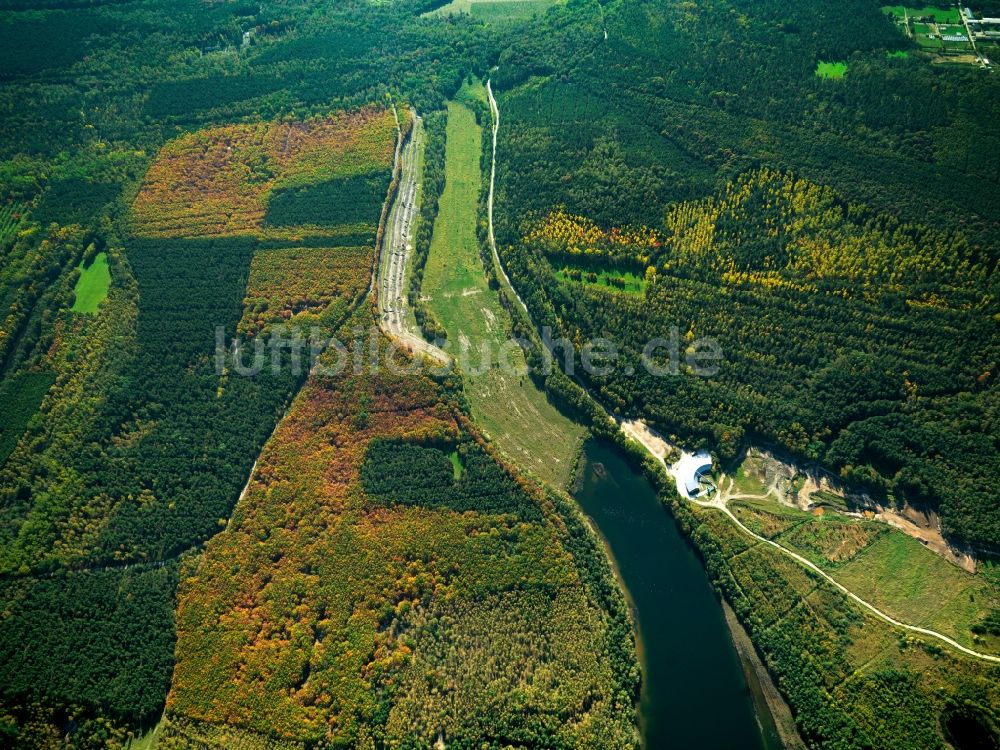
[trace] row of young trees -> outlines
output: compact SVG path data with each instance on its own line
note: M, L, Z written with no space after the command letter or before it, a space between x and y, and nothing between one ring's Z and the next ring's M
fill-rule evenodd
M445 185L445 157L447 109L427 113L424 117L425 140L420 211L416 226L408 294L408 301L414 312L417 323L426 338L430 341L446 339L448 334L429 306L421 298L421 289L425 267L429 254L434 225L438 213L439 201Z

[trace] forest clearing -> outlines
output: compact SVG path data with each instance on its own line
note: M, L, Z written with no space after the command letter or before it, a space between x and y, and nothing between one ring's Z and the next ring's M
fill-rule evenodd
M575 457L582 441L583 429L559 413L524 372L525 364L519 347L509 345L509 316L487 283L476 230L481 182L482 131L471 109L456 101L449 103L445 169L446 179L423 282L430 305L447 330L451 353L457 356L463 334L470 346L464 382L474 416L486 432L511 459L559 489L571 480ZM512 367L500 367L495 357L504 350ZM492 365L483 368L483 347L493 354ZM484 103L480 83L468 94ZM481 293L468 295L470 289Z

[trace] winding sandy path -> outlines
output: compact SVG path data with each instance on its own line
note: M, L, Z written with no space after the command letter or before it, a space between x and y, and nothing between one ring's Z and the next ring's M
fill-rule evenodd
M738 499L742 496L729 496L721 493L711 500L689 499L693 503L703 508L716 510L723 513L743 532L757 541L773 547L821 577L847 596L851 600L880 619L900 629L937 639L963 654L986 661L1000 664L1000 656L982 653L962 645L950 637L933 630L905 623L894 618L860 597L840 583L810 560L780 544L757 534L742 523L729 508L727 504L727 499ZM643 429L630 428L623 423L623 430L657 459L669 474L670 469L663 457L662 446L667 442L643 424Z

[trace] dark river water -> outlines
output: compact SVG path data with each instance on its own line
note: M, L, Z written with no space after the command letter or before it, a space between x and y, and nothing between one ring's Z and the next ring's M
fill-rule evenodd
M701 563L643 475L633 469L612 446L592 441L585 446L587 462L581 488L574 494L586 514L593 520L608 544L629 594L638 626L643 679L640 713L646 750L673 748L680 750L778 750L780 743L765 709L759 722L752 695L731 640L720 604Z

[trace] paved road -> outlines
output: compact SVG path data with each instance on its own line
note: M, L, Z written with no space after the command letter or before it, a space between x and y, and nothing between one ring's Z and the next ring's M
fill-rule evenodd
M385 333L400 346L414 353L421 352L442 365L451 361L445 352L429 343L410 329L408 322L407 281L407 263L413 249L413 234L417 210L416 196L419 184L418 157L424 135L421 119L413 112L414 122L411 136L399 152L400 166L399 185L387 222L380 252L378 290L380 325Z

